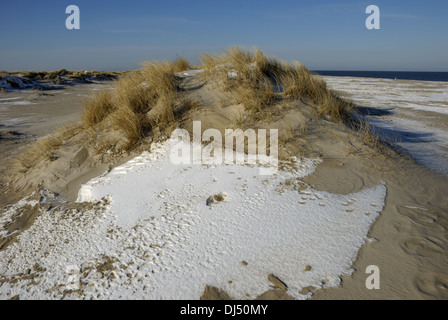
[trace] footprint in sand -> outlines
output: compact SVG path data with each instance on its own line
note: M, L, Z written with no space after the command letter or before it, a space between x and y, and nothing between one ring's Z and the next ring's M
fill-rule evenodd
M407 253L411 255L416 255L424 257L430 257L444 253L444 250L437 244L435 239L433 240L428 238L422 239L412 238L405 241L401 244L401 248Z
M430 295L430 296L438 299L442 298L443 299L448 299L448 274L432 273L421 273L416 277L415 281L415 285L420 292Z
M397 208L398 213L404 216L408 217L416 223L423 226L435 229L435 230L444 232L445 228L437 221L440 219L440 215L436 213L432 210L421 210L420 208L398 207Z

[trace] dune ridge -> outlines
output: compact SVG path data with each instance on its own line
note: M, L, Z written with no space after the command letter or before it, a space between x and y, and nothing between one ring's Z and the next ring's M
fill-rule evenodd
M316 298L446 298L448 278L443 268L446 263L446 215L447 201L443 196L447 190L446 179L417 165L390 141L382 140L355 104L329 89L321 78L311 73L300 63L288 64L266 56L258 50L250 51L232 47L225 55L203 55L202 66L193 69L185 58L172 62L147 62L142 69L122 75L114 83L114 89L97 93L86 101L81 121L39 141L17 156L13 170L6 171L2 183L2 205L11 205L34 192L30 203L14 216L15 224L5 221L4 228L9 231L0 242L1 250L6 251L40 217L53 208L62 206L67 210L92 210L92 204L77 204L73 202L77 197L80 187L91 179L111 170L150 149L152 143L165 141L172 130L178 127L192 131L192 119L201 121L203 129L214 128L222 131L228 128L279 128L280 160L286 163L293 159L318 158L322 160L314 172L306 176L297 186L306 185L316 190L345 195L359 192L383 184L387 186L385 205L368 236L379 240L363 245L354 263L354 273L349 276L341 276L342 282L337 289L322 287L311 290ZM363 280L365 267L370 264L378 264L384 274L381 291L366 290ZM285 288L276 288L263 294L263 298L290 298ZM209 283L202 298L225 296L215 284ZM50 201L41 194L50 189L57 197ZM55 199L63 199L69 203L63 205ZM419 177L419 183L415 184L415 177Z

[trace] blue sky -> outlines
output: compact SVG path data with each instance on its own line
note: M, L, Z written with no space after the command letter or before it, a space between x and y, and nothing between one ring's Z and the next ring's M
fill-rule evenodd
M192 63L197 63L201 52L219 53L234 45L250 48L256 46L264 52L284 60L297 60L314 70L376 70L409 71L448 71L448 0L414 1L383 0L353 1L311 0L307 1L291 0L189 0L152 1L148 0L107 1L103 0L50 0L30 1L2 0L0 7L0 70L53 70L62 68L73 69L121 70L139 68L143 61L171 59L181 56L188 58ZM366 7L373 4L381 9L381 30L369 30L365 27ZM66 7L73 4L80 8L80 30L66 30Z

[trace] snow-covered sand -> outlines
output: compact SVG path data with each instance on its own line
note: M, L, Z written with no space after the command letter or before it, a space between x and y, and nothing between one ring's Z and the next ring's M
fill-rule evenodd
M247 166L176 166L169 164L168 145L154 145L152 153L146 153L98 177L108 164L92 171L86 179L96 178L83 185L78 200L93 200L94 204L66 202L46 190L27 198L2 212L0 237L18 236L0 250L0 299L12 298L29 299L127 298L132 299L199 298L206 285L222 288L234 298L251 299L273 287L267 276L272 273L288 286L287 294L300 299L309 297L310 288L328 287L314 293L314 299L389 299L406 298L417 299L446 297L446 183L443 177L414 164L391 169L386 160L352 154L343 159L334 156L333 151L344 153L333 140L320 136L324 162L303 158L294 172L281 172L273 176L261 176L259 168ZM390 136L399 135L401 145L411 151L418 161L435 170L446 165L447 115L444 111L447 84L358 78L354 79L325 77L331 87L343 91L360 104L371 109L370 119ZM42 93L23 91L0 92L0 118L2 155L6 157L27 144L27 139L10 139L15 134L43 136L65 121L77 118L81 111L81 95L110 85L89 84ZM366 290L366 267L373 264L381 268L381 290ZM24 213L31 213L30 224L10 223ZM63 198L75 200L79 186L78 182L70 185L70 196ZM207 202L210 196L226 192L225 201ZM61 168L73 165L70 157L60 163ZM41 216L29 209L38 202ZM67 152L73 157L83 150L75 148ZM339 288L332 290L341 276L344 281ZM73 177L62 176L58 181L72 181ZM20 101L31 101L32 105L14 104Z
M173 141L168 141L162 144L154 144L151 153L146 153L90 181L81 188L78 201L94 201L95 205L87 210L64 209L64 205L44 212L28 230L20 234L16 242L0 253L0 273L4 281L0 289L0 299L20 295L21 299L61 298L65 294L65 298L192 299L199 299L207 284L223 289L232 297L239 299L252 299L270 289L269 274L273 274L288 286L288 294L299 299L310 297L299 293L303 288L311 286L318 288L338 285L342 274L348 274L360 248L368 239L368 231L384 206L386 186L380 185L351 195L337 195L304 187L301 179L314 170L317 160L303 159L294 163L294 169L271 176L261 176L256 166L234 165L172 165L169 156ZM210 204L206 202L210 196L222 192L227 194L225 201Z
M410 153L417 162L441 174L448 176L448 128L446 119L448 114L448 82L416 81L404 81L384 79L341 77L329 77L324 78L330 88L348 94L351 99L361 106L375 108L380 111L385 111L384 115L376 113L370 117L374 125L382 128L388 139L396 142Z

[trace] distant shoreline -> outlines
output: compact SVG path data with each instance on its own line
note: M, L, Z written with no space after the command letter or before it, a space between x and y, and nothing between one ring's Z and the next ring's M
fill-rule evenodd
M401 80L429 81L448 82L448 72L435 72L413 71L363 71L341 70L310 70L314 73L324 76L351 77L374 78L392 79ZM74 74L78 76L82 74L91 75L93 74L100 75L104 78L114 78L119 75L130 71L131 70L121 71L70 71L63 69L55 71L0 71L0 75L8 75L21 76L35 80L41 80L45 78L52 78L54 81L59 74L63 71L71 76Z
M404 80L431 81L437 81L448 82L448 72L424 72L402 71L347 71L339 70L341 71L317 70L311 71L322 76L330 76L351 77L378 78Z

